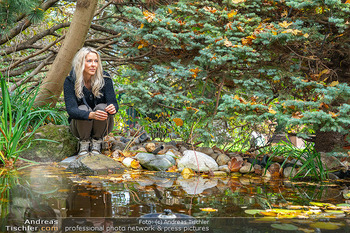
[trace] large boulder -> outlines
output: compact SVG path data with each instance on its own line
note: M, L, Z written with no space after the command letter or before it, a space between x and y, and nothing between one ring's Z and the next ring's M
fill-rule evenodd
M181 171L185 168L189 168L195 171L204 172L214 171L218 170L218 165L215 160L211 157L203 153L196 151L190 150L184 151L184 155L180 160L178 163L178 167L179 171Z
M138 160L142 166L149 170L156 171L164 171L168 169L170 167L174 166L176 163L175 159L170 155L168 154L162 154L156 155L149 153L139 153L134 157Z
M77 153L77 148L78 142L77 138L70 133L69 126L48 124L38 128L34 135L29 139L33 140L29 148L22 152L21 151L20 157L23 158L36 161L45 162L60 161L66 157L68 157Z
M95 155L91 153L87 153L89 154L78 157L71 162L69 164L67 169L76 173L80 173L88 175L104 175L110 173L122 174L125 170L125 167L120 163L114 160L113 159L102 154L99 154Z

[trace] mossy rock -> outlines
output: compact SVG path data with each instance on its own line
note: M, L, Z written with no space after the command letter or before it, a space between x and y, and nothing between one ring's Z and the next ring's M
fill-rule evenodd
M33 140L29 148L22 152L19 157L31 160L42 162L48 162L61 161L65 158L73 155L77 153L78 139L72 135L69 129L69 126L61 125L47 124L39 128L32 137L31 140ZM50 139L52 141L46 141Z

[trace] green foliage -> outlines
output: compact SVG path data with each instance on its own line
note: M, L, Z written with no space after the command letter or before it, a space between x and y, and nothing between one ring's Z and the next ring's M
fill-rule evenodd
M0 1L0 29L1 27L0 35L2 35L8 31L16 23L21 16L29 15L28 19L33 22L36 23L43 18L44 13L43 10L38 7L40 2L41 1L35 0L3 0L5 1Z
M290 179L296 179L303 178L307 177L314 180L323 181L328 178L328 172L324 167L321 160L320 153L315 150L313 143L306 143L304 148L300 149L296 147L289 141L287 142L282 142L278 145L260 150L261 154L267 154L270 156L267 162L268 162L267 166L271 164L273 157L277 156L281 156L285 157L285 161L282 163L282 167L285 166L288 161L293 161L293 169L297 169L297 173Z
M206 143L210 143L216 130L212 126L215 119L229 122L232 117L253 127L258 124L265 125L277 122L279 130L287 132L291 131L305 137L317 130L346 132L349 126L347 102L349 98L350 90L347 84L335 84L336 75L324 61L330 54L317 53L320 58L315 58L316 51L322 46L331 48L331 40L342 40L342 32L349 29L348 16L349 4L344 4L339 1L266 1L248 0L246 1L180 1L171 5L161 6L151 12L137 7L125 6L121 14L128 19L128 25L121 21L110 27L121 33L120 44L128 44L129 46L114 47L121 53L130 58L147 54L147 58L130 64L133 69L126 70L122 75L131 79L131 85L125 85L128 100L144 115L151 113L155 114L172 109L172 118L181 118L188 133L184 138L188 138L192 125L196 122L196 130ZM201 110L197 114L205 117L194 119L195 114L187 114L185 107L190 107ZM322 16L328 21L328 25L317 19Z
M1 96L0 101L2 104L0 107L1 114L0 131L0 161L4 164L9 160L13 160L14 163L18 159L21 152L25 149L30 146L31 142L30 138L43 123L50 113L50 110L40 109L34 109L33 107L35 98L37 91L33 93L19 93L14 97L10 95L5 79L1 76ZM12 103L12 99L16 99L19 98L24 101L15 106Z

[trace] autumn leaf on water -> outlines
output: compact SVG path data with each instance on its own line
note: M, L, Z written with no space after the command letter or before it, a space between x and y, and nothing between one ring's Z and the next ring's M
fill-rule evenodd
M183 120L180 118L174 118L173 120L177 126L183 126Z
M214 209L210 207L206 208L200 208L201 211L208 212L214 212L218 211L218 209Z

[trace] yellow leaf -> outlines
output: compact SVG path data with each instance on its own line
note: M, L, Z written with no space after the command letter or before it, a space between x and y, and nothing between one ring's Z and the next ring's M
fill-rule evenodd
M232 0L232 3L235 4L242 3L246 1L244 0Z
M232 18L233 16L237 15L238 12L233 10L229 13L228 14L228 18Z
M333 117L331 118L336 118L337 116L337 114L333 112L329 112L329 114Z
M144 26L143 22L140 27L142 29Z
M143 48L143 44L141 44L138 46L138 50L139 49Z
M333 82L328 85L328 86L333 87L339 84L339 82L337 81L333 81Z
M315 222L317 223L313 223L309 225L314 228L318 228L326 230L336 230L340 228L340 226L338 224L330 222Z
M306 32L303 36L306 38L310 37L309 36L308 32L307 34Z
M168 7L168 11L171 15L173 11L169 8Z
M184 168L182 172L181 173L181 174L184 179L188 179L195 175L194 171L189 168Z
M279 23L279 27L280 26L284 28L287 28L294 23L290 22L292 23L289 23L286 21L281 22L283 23Z
M131 168L137 169L140 168L140 164L139 161L135 160L134 159L131 163Z
M218 209L214 209L209 207L207 208L200 208L201 211L210 212L214 212L218 211Z
M274 114L278 113L273 109L270 107L269 109L269 113Z
M350 0L348 0L344 3L346 4L350 4Z
M281 15L282 19L283 18L288 16L288 11L286 10L285 9Z
M174 118L173 120L177 126L183 126L183 120L180 118Z

